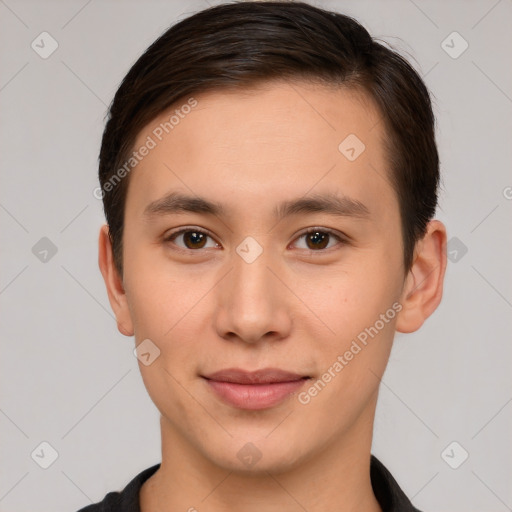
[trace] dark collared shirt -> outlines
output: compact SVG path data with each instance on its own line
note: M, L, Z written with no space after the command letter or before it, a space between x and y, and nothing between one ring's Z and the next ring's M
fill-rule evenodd
M414 507L391 474L385 467L373 454L371 457L370 474L372 487L377 500L383 512L421 512ZM154 474L159 468L161 464L158 464L146 469L133 478L121 492L109 492L102 501L82 508L77 512L140 512L139 495L142 484Z

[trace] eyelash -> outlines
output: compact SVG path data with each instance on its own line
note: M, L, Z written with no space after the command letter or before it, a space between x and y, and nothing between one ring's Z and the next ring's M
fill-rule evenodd
M294 240L294 241L312 233L319 232L323 234L327 234L331 237L337 239L338 243L337 245L344 245L348 244L348 240L343 236L328 228L312 227L300 233ZM173 240L184 233L193 232L204 234L213 240L215 240L213 236L207 231L193 227L187 227L171 233L162 241L172 243L175 245ZM178 251L189 253L198 252L202 249L190 249L176 246ZM305 249L312 253L325 253L335 248L336 246L328 248L315 250Z

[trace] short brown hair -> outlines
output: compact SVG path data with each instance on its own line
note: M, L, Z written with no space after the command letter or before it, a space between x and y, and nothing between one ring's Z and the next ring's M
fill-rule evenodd
M402 56L372 38L366 29L353 18L297 1L242 1L218 5L199 12L172 26L153 43L136 62L123 80L110 107L108 119L103 135L99 160L99 177L116 267L122 277L122 245L125 203L129 178L128 174L114 186L105 187L128 158L138 134L146 125L183 98L206 91L248 86L276 79L299 79L356 89L365 92L376 102L384 123L390 180L398 198L401 217L405 270L410 270L416 241L423 237L428 222L435 214L439 181L439 161L435 138L435 122L429 93L420 76Z

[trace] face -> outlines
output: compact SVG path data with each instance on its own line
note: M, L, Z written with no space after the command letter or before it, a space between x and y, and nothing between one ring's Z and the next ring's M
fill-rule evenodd
M180 105L156 119L139 134L136 149L151 139L156 143L131 173L125 212L123 285L125 296L116 312L121 331L135 335L137 345L145 341L151 364L138 363L147 391L162 415L162 434L202 459L229 470L252 470L247 455L259 458L253 470L283 471L333 448L349 453L352 446L369 445L379 380L387 363L404 292L403 250L398 200L388 179L388 169L382 143L384 127L370 100L353 92L302 83L277 82L242 92L211 92L195 96L196 106L184 110L167 135L160 127ZM281 370L260 373L258 383L244 384L235 369L247 372L270 369Z

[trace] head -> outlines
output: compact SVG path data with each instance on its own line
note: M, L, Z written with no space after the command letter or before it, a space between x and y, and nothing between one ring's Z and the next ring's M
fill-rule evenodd
M99 175L108 226L100 233L100 265L121 333L135 336L137 345L148 338L160 353L151 365L140 364L144 382L169 431L186 440L207 459L229 468L242 467L235 454L250 440L263 454L260 467L290 466L343 438L369 440L368 420L375 408L379 379L385 368L395 331L414 332L440 303L446 258L444 226L433 219L437 202L439 165L430 95L418 74L401 56L376 41L355 19L299 2L241 2L208 8L174 25L150 46L126 75L111 106L100 152ZM271 407L254 410L238 409L218 399L204 377L229 366L250 371L275 366L310 378L300 394ZM267 435L291 409L298 410L271 436Z

